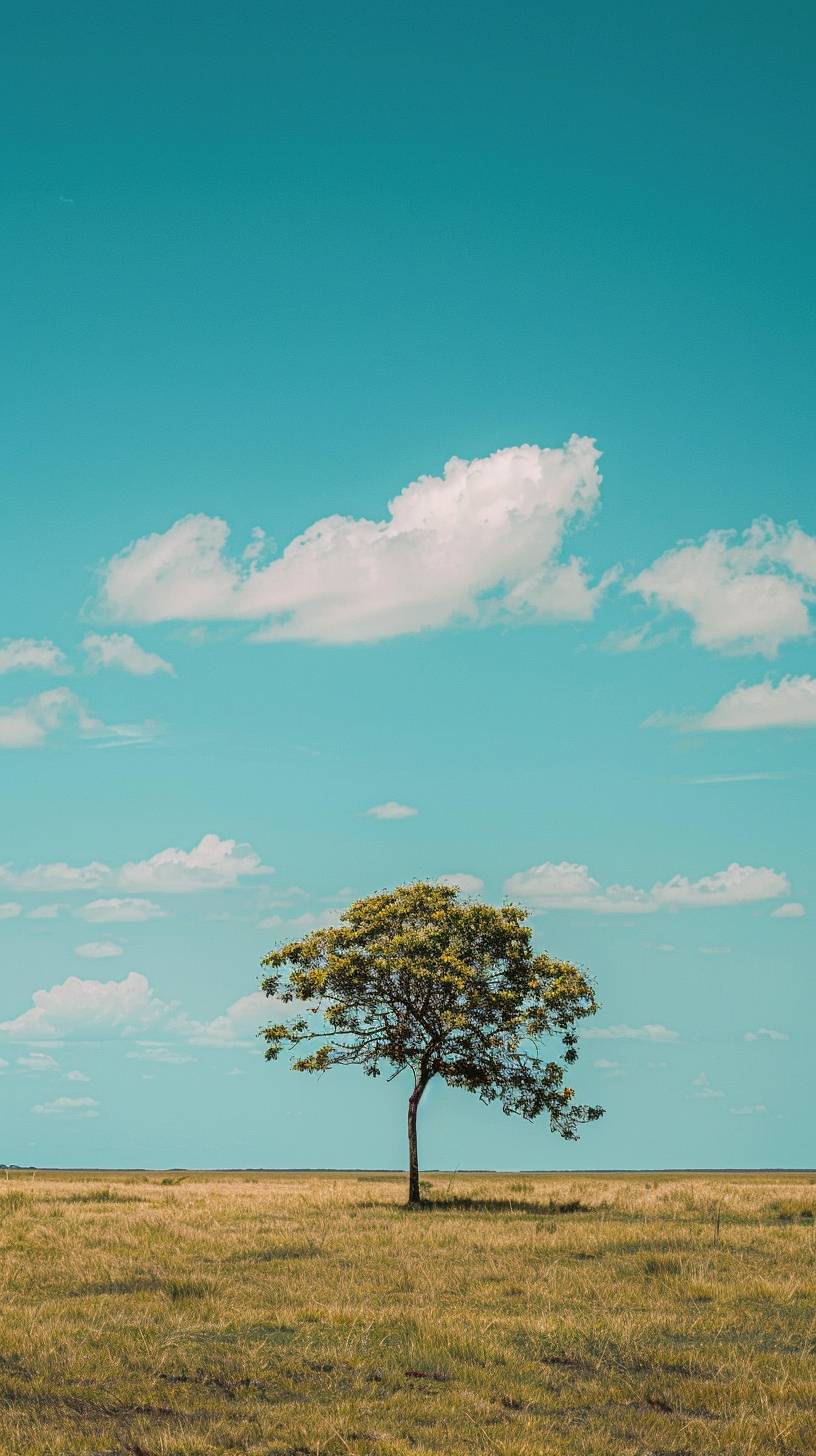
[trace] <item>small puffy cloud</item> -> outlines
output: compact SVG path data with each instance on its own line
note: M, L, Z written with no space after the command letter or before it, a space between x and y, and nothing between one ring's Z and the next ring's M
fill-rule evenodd
M337 925L339 919L342 912L340 906L330 909L305 911L300 915L286 922L288 930L298 933L305 933L319 929L324 929Z
M437 884L458 889L463 895L478 895L484 888L484 881L478 877L467 873L444 874L438 878Z
M237 620L260 623L254 640L298 640L339 643L379 640L457 622L542 618L583 619L590 617L613 573L591 586L581 560L561 558L565 533L592 513L599 499L598 453L591 439L574 436L561 449L516 446L476 460L450 459L441 477L421 476L389 503L387 518L376 520L335 515L317 521L272 560L264 563L262 530L256 527L249 548L235 556L227 555L228 525L224 520L200 514L180 519L166 531L133 542L107 563L102 574L97 606L110 621Z
M756 522L739 538L734 531L712 531L699 543L683 543L670 550L626 585L626 590L663 609L681 612L691 619L693 641L707 649L730 653L757 652L773 658L782 643L811 635L809 609L816 580L816 540L794 524L783 527L764 517Z
M89 923L140 923L159 918L165 918L169 913L150 900L138 898L110 898L91 901L75 912L78 917Z
M71 670L64 653L49 640L37 640L29 638L4 639L0 646L0 675L18 670L38 670L58 674L65 674Z
M707 945L698 947L698 952L703 955L710 956L724 956L732 954L732 947L725 945Z
M58 903L50 903L41 905L27 912L26 918L36 920L49 920L57 918L64 907Z
M692 1096L697 1099L702 1100L718 1100L724 1097L724 1092L711 1086L706 1074L702 1072L693 1079L692 1085L693 1089Z
M240 998L229 1007L225 1013L208 1022L199 1021L183 1015L175 1019L171 1026L192 1045L209 1046L221 1046L252 1045L259 1028L269 1020L270 1000L263 992L257 991Z
M737 1107L733 1107L729 1109L730 1114L736 1116L743 1116L762 1115L767 1112L767 1108L765 1104L759 1103L751 1105L744 1105Z
M55 688L37 695L18 707L0 709L0 749L34 748L42 745L50 732L56 729L78 701L75 695L66 688Z
M277 914L273 914L264 917L258 923L258 928L266 930L269 929L276 929L285 923L283 917Z
M58 1070L58 1063L51 1055L38 1051L33 1051L16 1059L16 1065L25 1071L40 1073Z
M569 910L603 914L634 914L651 913L664 909L674 910L738 905L776 898L790 892L790 885L786 876L771 869L731 864L728 868L694 881L678 874L665 882L657 882L649 889L617 884L604 887L590 875L586 864L546 862L508 877L503 886L508 895L524 901L537 910Z
M120 981L112 980L107 982L70 976L62 983L34 992L31 1007L12 1020L0 1022L0 1032L8 1037L41 1040L71 1036L94 1037L130 1033L146 1029L167 1015L170 1008L155 996L146 977L135 971Z
M16 918L22 913L22 907L19 903L13 902L0 903L0 920Z
M41 748L51 735L62 729L72 729L80 738L106 740L110 743L145 742L154 738L159 730L158 724L148 721L138 724L107 724L92 715L78 696L65 686L42 692L16 707L0 709L0 749Z
M66 1118L89 1118L98 1116L98 1102L90 1096L74 1097L63 1096L46 1103L38 1104L32 1108L32 1112L37 1115L51 1115Z
M0 866L0 889L48 892L86 892L103 888L138 892L183 893L234 888L245 878L273 874L273 869L261 863L260 858L249 845L239 845L235 840L219 838L217 834L207 834L191 851L168 847L144 861L130 862L117 868L95 861L81 867L73 867L63 862L39 865L17 873L8 866ZM134 902L129 898L117 903L127 905Z
M92 1079L85 1073L78 1070L70 1070L65 1075L65 1079L73 1083L89 1083Z
M709 712L689 722L686 726L705 731L746 731L773 728L797 728L816 727L816 678L806 674L799 676L785 676L775 685L768 679L753 685L741 685L724 695Z
M150 676L160 673L175 675L173 665L157 654L143 649L130 634L120 633L104 634L87 634L80 645L86 655L87 664L91 669L117 668L136 676Z
M593 1067L600 1071L602 1071L607 1078L619 1077L625 1075L624 1071L619 1062L605 1058L598 1058L593 1061Z
M123 947L114 941L106 940L107 941L87 942L75 947L75 954L83 958L98 959L116 957L123 954Z
M763 1038L775 1042L783 1042L789 1040L788 1034L781 1031L764 1027L760 1027L756 1032L750 1031L745 1033L744 1040L749 1042L753 1042Z
M583 1029L583 1036L592 1039L621 1040L633 1040L653 1042L675 1042L679 1040L679 1033L660 1024L647 1024L637 1027L626 1024L618 1024L606 1027L589 1026Z
M117 878L120 888L139 892L190 893L207 890L221 890L235 887L242 879L274 873L271 868L262 864L260 858L249 845L240 845L233 839L223 840L216 834L208 834L190 851L174 848L163 850L144 861L127 863L119 870Z
M309 899L311 895L300 886L293 885L275 889L265 886L261 887L258 898L259 909L264 911L268 909L289 909Z
M771 918L786 919L799 918L803 917L806 913L804 905L799 902L788 902L771 911Z
M114 874L107 865L97 862L78 867L71 866L64 862L56 862L49 864L41 864L19 872L13 870L8 865L0 866L0 885L20 891L61 893L68 892L86 892L102 884Z
M153 1042L140 1042L138 1049L130 1050L126 1053L126 1058L136 1060L172 1065L179 1065L189 1063L195 1059L191 1056L165 1043Z
M365 811L366 815L381 820L398 820L416 816L419 811L415 808L393 800L373 806Z

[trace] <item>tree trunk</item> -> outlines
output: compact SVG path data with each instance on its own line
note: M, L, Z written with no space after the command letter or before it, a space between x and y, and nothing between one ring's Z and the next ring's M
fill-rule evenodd
M427 1081L419 1081L408 1102L408 1144L409 1168L408 1206L418 1206L421 1202L419 1176L417 1130L417 1113L420 1101L425 1089Z

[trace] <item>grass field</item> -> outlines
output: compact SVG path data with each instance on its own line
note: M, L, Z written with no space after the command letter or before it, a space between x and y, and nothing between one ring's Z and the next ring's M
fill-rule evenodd
M816 1175L432 1176L426 1186L434 1206L412 1213L401 1207L403 1180L392 1175L12 1173L0 1187L3 1293L0 1321L0 1451L6 1456L107 1453L166 1456L445 1452L505 1453L509 1456L669 1456L749 1456L769 1452L811 1456L816 1449Z

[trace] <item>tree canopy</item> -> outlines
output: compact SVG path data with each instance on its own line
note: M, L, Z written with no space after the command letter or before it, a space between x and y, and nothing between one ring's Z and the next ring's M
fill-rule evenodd
M478 1095L483 1102L499 1101L504 1112L533 1120L546 1111L552 1131L573 1140L582 1124L601 1117L603 1108L579 1104L565 1074L577 1057L577 1023L598 1009L593 988L585 974L573 964L533 951L526 910L512 903L498 907L462 899L454 886L419 882L361 899L342 912L338 926L316 930L269 953L261 964L271 970L261 984L265 992L298 1013L263 1029L267 1059L276 1059L286 1045L295 1049L294 1070L316 1073L335 1066L359 1065L370 1077L407 1071L413 1076L408 1106L409 1203L420 1202L416 1115L421 1098L433 1077Z

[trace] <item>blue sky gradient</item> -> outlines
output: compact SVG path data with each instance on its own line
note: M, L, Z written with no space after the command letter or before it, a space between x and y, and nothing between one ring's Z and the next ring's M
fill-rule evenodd
M263 1063L256 1038L258 961L266 950L367 892L411 878L471 875L495 901L514 891L534 909L536 944L590 968L603 1004L575 1075L580 1096L609 1109L573 1146L462 1095L433 1087L423 1107L421 1151L426 1165L515 1167L804 1166L813 1161L802 1112L812 1085L815 692L811 621L816 572L810 431L813 409L813 10L803 5L531 6L244 5L35 6L9 19L2 64L3 522L0 544L0 962L0 1088L6 1103L5 1161L54 1165L401 1166L405 1091L340 1071L312 1080ZM411 482L524 445L545 449L476 467L450 524L451 485L414 489L415 535L394 535L388 507ZM553 513L550 493L571 436L594 438L602 455ZM284 548L326 518L317 565L301 546L281 576ZM185 557L176 522L206 517ZM201 541L219 520L231 530L207 555ZM576 556L584 575L557 575Z

